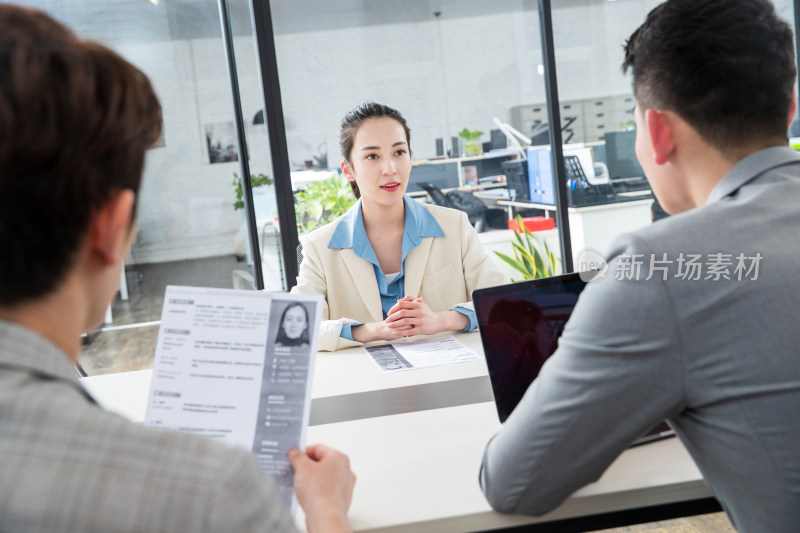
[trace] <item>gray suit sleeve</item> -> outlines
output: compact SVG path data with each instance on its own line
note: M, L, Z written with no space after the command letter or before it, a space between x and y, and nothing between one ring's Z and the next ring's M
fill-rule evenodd
M480 472L481 486L490 504L497 511L540 515L552 510L579 488L598 479L614 459L635 439L657 423L679 411L683 402L684 372L680 334L671 301L661 280L615 280L616 260L611 262L606 278L588 283L560 340L557 352L549 359L521 402L486 448ZM618 251L643 248L630 241Z

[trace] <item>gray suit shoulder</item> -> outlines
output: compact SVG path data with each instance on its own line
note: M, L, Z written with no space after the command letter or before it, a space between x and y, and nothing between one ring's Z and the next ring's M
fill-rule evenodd
M703 235L716 232L719 225L725 223L726 216L734 216L725 212L725 207L716 203L711 205L704 206L676 215L668 217L628 233L621 234L613 243L606 258L610 259L624 252L652 253L681 251L690 252L705 251L694 249L701 245L705 247L708 243Z

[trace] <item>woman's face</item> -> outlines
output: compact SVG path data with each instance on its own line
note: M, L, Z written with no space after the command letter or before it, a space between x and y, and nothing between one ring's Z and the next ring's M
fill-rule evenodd
M286 311L282 325L282 326L287 337L291 339L298 339L302 334L306 327L306 316L304 311L300 306L295 306Z
M401 201L406 190L412 165L406 134L401 124L392 118L384 117L368 119L356 131L350 156L351 164L343 161L342 168L347 179L357 183L364 202L387 206L394 205Z

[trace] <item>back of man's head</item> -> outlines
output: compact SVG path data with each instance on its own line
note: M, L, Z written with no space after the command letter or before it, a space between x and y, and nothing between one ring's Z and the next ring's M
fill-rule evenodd
M792 31L789 25L777 16L770 0L668 0L651 11L643 25L632 34L625 47L624 71L632 69L634 91L638 104L646 109L669 110L683 118L711 145L724 154L732 154L764 141L785 142L796 74Z
M116 192L127 189L137 192L140 184L145 152L157 139L161 126L160 105L146 76L114 52L96 43L83 40L42 12L9 5L0 5L0 254L0 306L11 306L37 299L56 289L74 263L93 214Z

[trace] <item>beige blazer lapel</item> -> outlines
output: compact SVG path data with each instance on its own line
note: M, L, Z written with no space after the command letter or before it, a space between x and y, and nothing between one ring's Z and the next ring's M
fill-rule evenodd
M342 258L355 287L356 287L365 307L367 308L374 322L382 321L383 319L380 296L374 269L371 263L357 256L351 248L340 250ZM356 297L355 293L352 297Z
M427 263L434 237L424 237L419 245L410 252L405 260L405 270L404 274L405 280L404 285L405 295L410 295L416 297L419 295L421 284Z

